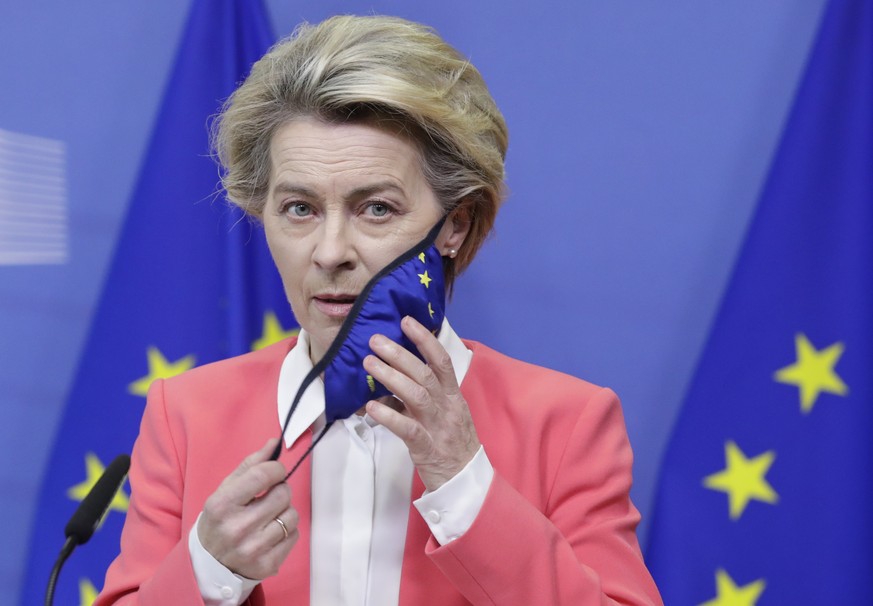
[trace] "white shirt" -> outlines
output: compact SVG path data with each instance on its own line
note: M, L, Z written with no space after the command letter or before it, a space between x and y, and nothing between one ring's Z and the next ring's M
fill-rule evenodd
M414 467L404 442L368 416L354 416L334 424L312 453L311 588L311 603L365 606L398 604L401 572ZM434 492L426 492L413 503L438 542L443 545L462 535L472 524L484 501L494 473L482 447L461 472ZM259 582L234 574L211 556L199 542L196 522L189 534L188 546L196 579L206 606L239 606ZM278 424L283 424L296 391L311 368L308 334L301 330L296 346L288 353L281 368L278 389ZM312 427L315 435L324 427L324 385L320 378L312 383L301 398L285 436L285 447L290 447L302 433ZM445 319L438 339L450 356L458 383L462 382L473 356Z

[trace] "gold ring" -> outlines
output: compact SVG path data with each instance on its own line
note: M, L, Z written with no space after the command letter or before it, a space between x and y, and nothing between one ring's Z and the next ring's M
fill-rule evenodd
M277 517L273 519L275 520L274 521L279 524L284 534L284 539L288 539L289 535L286 525L282 520Z

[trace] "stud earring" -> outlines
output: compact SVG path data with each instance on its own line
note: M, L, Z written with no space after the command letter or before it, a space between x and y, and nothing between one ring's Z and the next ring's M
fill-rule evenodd
M453 249L449 249L448 254L449 257L453 259L455 258L457 254L457 250Z

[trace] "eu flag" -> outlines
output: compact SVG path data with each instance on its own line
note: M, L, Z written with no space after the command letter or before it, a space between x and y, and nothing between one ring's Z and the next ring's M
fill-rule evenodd
M119 453L129 453L137 434L148 385L154 378L173 376L191 367L246 352L282 338L293 321L261 230L231 209L218 192L218 170L209 153L208 121L274 39L261 0L194 0L144 162L57 436L45 477L34 525L22 604L41 604L50 569L63 542L65 523L106 465ZM101 530L72 556L59 578L57 604L91 605L108 566L119 550L119 538L129 498L126 486L114 499Z
M647 560L667 605L873 604L873 213L873 3L866 0L833 0L827 8L755 215L680 415L663 465Z

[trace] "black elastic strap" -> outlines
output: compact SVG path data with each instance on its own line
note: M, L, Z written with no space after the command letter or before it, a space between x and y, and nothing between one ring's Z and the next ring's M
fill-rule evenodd
M286 475L283 481L287 481L313 450L318 442L324 437L333 424L334 422L332 421L326 424L325 426L300 458Z

